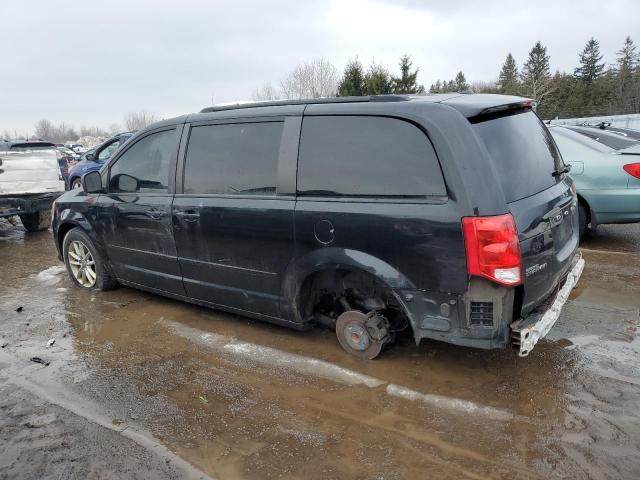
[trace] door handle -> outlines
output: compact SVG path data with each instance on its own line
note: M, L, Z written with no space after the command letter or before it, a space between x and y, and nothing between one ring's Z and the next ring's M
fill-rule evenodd
M189 222L193 222L199 220L200 216L200 213L193 210L188 210L184 211L178 211L174 214L178 217L181 218L185 221Z
M148 216L153 219L159 219L166 216L167 212L163 210L152 208L153 209L146 210L145 213Z

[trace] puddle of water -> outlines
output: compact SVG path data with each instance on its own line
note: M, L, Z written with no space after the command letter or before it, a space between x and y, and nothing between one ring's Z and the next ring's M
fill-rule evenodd
M41 372L57 382L58 388L77 399L87 398L114 425L140 425L173 451L212 476L222 478L271 478L277 476L305 478L423 478L425 471L438 478L510 478L527 474L532 478L637 477L640 440L638 345L628 321L640 292L639 282L626 278L640 267L598 254L588 258L581 291L575 292L551 337L538 345L530 357L520 359L508 351L479 351L428 341L417 347L406 337L378 360L366 363L345 354L330 331L297 332L168 300L124 288L100 294L74 288L56 259L50 236L36 234L22 244L0 243L0 257L14 259L5 269L6 280L0 288L0 333L8 340L11 353L23 359L29 375ZM52 362L49 367L28 364L29 355L45 353ZM53 349L44 347L51 336L57 339Z

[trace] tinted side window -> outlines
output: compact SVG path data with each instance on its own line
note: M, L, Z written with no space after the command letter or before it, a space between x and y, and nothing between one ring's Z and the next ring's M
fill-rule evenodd
M277 166L283 126L283 122L259 122L200 126L192 127L190 135L185 163L184 182L184 193L195 194L276 194Z
M176 129L148 135L137 142L122 155L110 169L110 183L109 188L110 192L117 192L124 191L119 188L119 176L125 174L138 180L138 192L168 192L169 166L172 158L176 152Z
M446 194L445 185L435 151L426 135L413 124L395 118L356 116L312 116L303 118L298 169L298 193L311 195L421 197Z

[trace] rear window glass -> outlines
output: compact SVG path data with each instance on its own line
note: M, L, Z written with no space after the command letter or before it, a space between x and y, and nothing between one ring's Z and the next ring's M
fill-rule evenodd
M440 167L434 149L425 133L411 123L395 118L355 116L308 116L303 121L300 144L298 172L298 193L304 195L327 196L378 196L411 197L440 196L446 195L446 190Z
M615 150L622 150L640 144L640 140L635 139L624 135L625 134L611 132L601 131L594 129L590 130L582 128L571 129Z
M480 136L491 156L493 164L508 202L512 202L535 194L553 186L558 182L559 177L553 177L553 172L563 167L562 159L552 138L546 127L533 112L528 109L524 112L486 120L474 124L475 131Z

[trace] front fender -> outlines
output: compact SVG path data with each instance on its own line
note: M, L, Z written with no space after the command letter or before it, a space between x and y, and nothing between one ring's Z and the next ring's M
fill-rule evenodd
M64 237L69 230L76 227L81 228L90 238L102 259L106 260L103 262L108 268L107 254L105 246L97 234L85 212L65 208L61 210L54 227L54 235L60 259L62 259L62 245Z
M283 281L282 294L283 301L280 308L281 316L286 319L300 323L304 322L298 308L297 300L304 282L311 274L328 269L340 269L366 272L387 286L392 289L415 289L414 284L405 276L389 264L378 258L358 250L330 247L324 247L310 252L293 260L285 272Z

